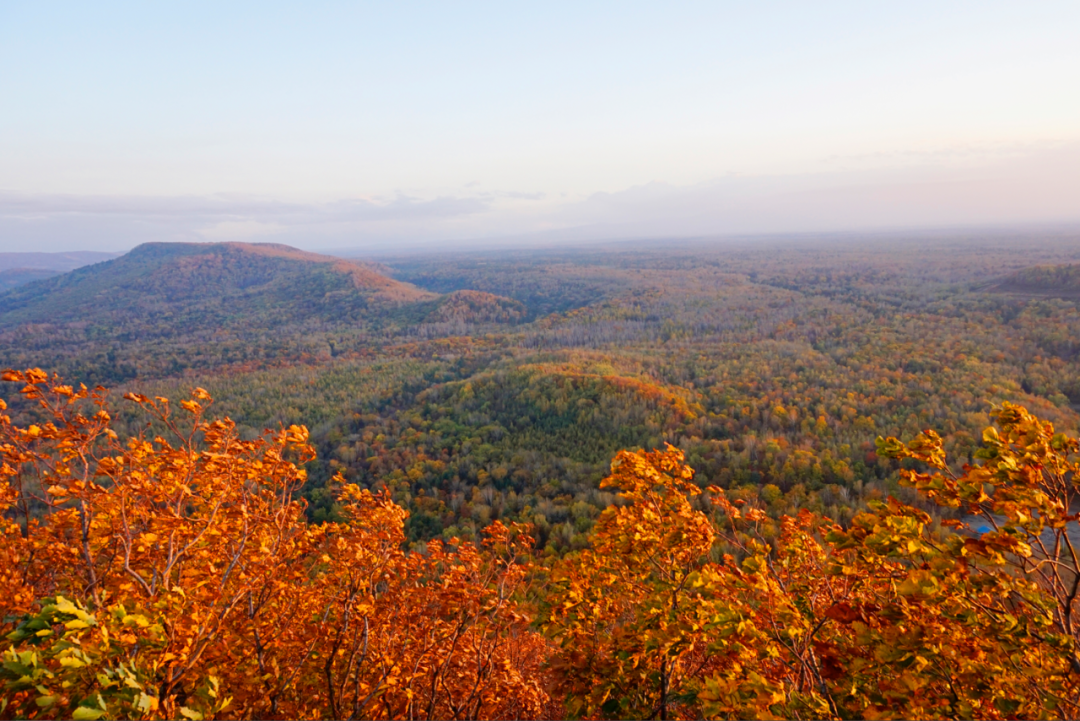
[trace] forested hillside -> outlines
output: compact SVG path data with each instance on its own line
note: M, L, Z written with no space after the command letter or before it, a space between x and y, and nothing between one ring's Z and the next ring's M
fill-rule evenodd
M537 557L530 525L492 521L471 541L457 536L408 545L402 509L385 489L374 493L340 475L335 482L336 519L311 524L297 495L308 480L302 466L315 456L306 427L294 425L244 440L233 422L214 413L212 397L200 387L179 403L129 392L121 402L151 425L125 442L112 424L119 409L105 391L74 387L36 368L2 374L39 413L40 424L14 424L0 400L0 710L3 718L145 719L746 718L1074 718L1080 711L1080 634L1074 622L1080 569L1075 552L1080 443L1015 404L996 406L973 462L954 472L938 434L930 428L907 441L878 437L874 447L916 503L876 499L842 525L808 509L776 516L767 496L742 498L701 478L677 448L618 452L599 488L612 502L596 519L580 550L557 557ZM921 506L959 512L964 517L939 525Z
M386 488L409 512L405 533L411 543L456 536L474 539L490 520L530 523L541 551L557 554L587 546L588 533L613 496L598 486L615 451L675 444L702 478L745 500L757 499L774 515L810 509L843 522L888 493L912 501L894 466L880 458L872 442L877 435L908 437L935 427L952 458L971 460L993 403L1017 402L1075 433L1080 392L1080 318L1076 298L1001 292L1001 283L1080 261L1077 238L1064 237L762 241L386 258L358 264L273 246L144 246L124 258L14 290L0 315L0 366L40 366L88 386L100 383L150 395L181 396L194 384L207 388L247 438L280 424L307 424L319 457L308 464L307 515L317 521L338 518L334 473L370 489ZM117 429L135 434L140 423L120 414Z
M0 295L0 341L10 350L22 348L24 360L36 355L46 363L91 380L116 381L139 375L166 376L193 366L206 369L238 360L293 361L305 353L296 346L296 338L313 329L346 328L361 336L385 325L421 319L435 310L437 296L387 277L368 265L269 244L171 244L146 244L117 259L16 288ZM334 354L333 341L324 352Z
M274 246L146 245L121 258L23 285L0 296L0 366L33 369L6 373L0 409L0 584L4 585L0 717L151 718L797 718L1068 718L1080 712L1075 612L1076 467L1080 373L1080 300L1068 292L1080 252L1073 236L987 241L787 241L344 260Z
M86 323L114 336L125 331L139 338L155 334L177 335L193 331L241 324L265 327L313 317L354 320L371 305L424 301L434 296L386 277L362 265L281 246L266 244L207 244L156 243L143 245L117 259L75 270L60 277L6 293L1 325Z

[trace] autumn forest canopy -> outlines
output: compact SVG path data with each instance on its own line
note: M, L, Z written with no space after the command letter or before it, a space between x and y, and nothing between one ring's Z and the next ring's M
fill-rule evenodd
M1066 234L776 239L344 259L274 245L154 244L68 272L9 272L0 294L0 501L0 718L1073 718L1080 715L1078 438L1080 428L1080 236Z

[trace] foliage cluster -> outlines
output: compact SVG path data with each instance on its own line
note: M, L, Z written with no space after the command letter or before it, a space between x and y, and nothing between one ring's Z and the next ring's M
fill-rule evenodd
M0 414L0 582L4 586L0 716L36 718L549 718L559 714L596 718L1071 718L1080 713L1080 629L1074 621L1080 584L1077 441L1011 403L998 406L971 463L954 473L939 435L928 429L909 442L878 437L877 454L901 464L901 482L926 503L957 511L965 518L937 527L926 512L889 496L842 524L806 510L774 520L762 505L701 482L679 449L619 452L600 488L619 495L597 518L583 549L540 563L526 528L494 522L481 543L433 541L405 551L404 511L391 498L336 479L340 520L311 525L295 492L306 480L301 464L314 453L306 429L297 425L244 441L231 420L209 418L210 395L198 388L175 410L165 397L126 396L154 425L124 442L117 435L106 391L72 387L35 369L5 374L47 420L23 427Z
M196 385L209 389L245 439L276 425L308 424L318 455L303 490L311 520L338 519L333 478L340 471L368 490L388 489L393 500L410 511L405 530L410 544L458 536L475 541L488 521L531 523L542 552L557 554L586 547L589 531L615 495L597 487L619 448L673 444L686 454L700 485L720 485L733 498L760 503L773 518L807 508L844 523L890 493L931 513L935 524L958 514L920 501L872 444L874 435L908 437L936 427L951 458L970 463L988 418L987 403L1019 402L1068 431L1077 431L1080 392L1080 309L1076 298L1051 283L1040 294L1008 292L997 280L1035 273L1065 274L1079 258L1074 237L962 243L913 239L889 247L869 241L761 242L390 258L376 270L446 295L421 294L412 301L377 301L331 260L276 247L261 255L230 246L148 246L105 274L103 265L19 290L39 295L34 317L0 300L0 366L41 365L91 385L98 382L173 397ZM142 430L141 419L120 411L115 429L124 437ZM35 423L34 407L13 402L13 416Z
M451 718L543 716L548 699L542 684L543 639L530 628L516 598L527 579L530 538L514 526L491 525L482 549L467 543L431 543L423 554L402 551L404 511L386 498L347 484L339 492L342 521L309 526L294 492L306 479L300 464L312 454L306 429L295 426L249 441L240 440L231 421L203 417L211 398L199 388L175 412L167 399L127 395L164 428L163 435L118 441L104 393L63 385L37 370L5 375L24 384L23 396L39 404L52 420L21 429L0 416L0 502L4 511L0 559L0 581L7 590L0 611L8 620L1 675L5 683L0 713L7 717L142 718Z

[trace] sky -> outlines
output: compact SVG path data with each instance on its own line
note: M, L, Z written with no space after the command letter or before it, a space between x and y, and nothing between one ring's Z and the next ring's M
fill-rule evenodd
M281 241L314 250L446 247L486 242L506 245L607 239L1080 223L1080 2L947 2L596 2L492 3L64 2L0 1L0 251L125 250L144 241Z

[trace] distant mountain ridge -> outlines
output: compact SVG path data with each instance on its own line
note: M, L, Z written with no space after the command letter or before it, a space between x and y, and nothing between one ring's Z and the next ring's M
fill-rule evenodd
M314 318L329 320L356 320L376 309L432 300L437 296L380 274L366 265L273 244L216 243L151 243L138 246L126 255L11 289L0 295L0 328L29 323L92 323L117 328L134 323L144 327L167 325L173 331L238 324L268 326Z
M88 251L77 251L65 253L50 253L28 252L0 253L0 292L39 280L51 277L84 266L112 259L120 254Z
M220 243L153 243L139 246L124 256L0 291L0 367L50 367L84 382L118 384L133 378L176 376L194 370L230 366L263 367L377 353L383 345L470 334L476 326L519 324L529 316L521 302L488 293L463 290L442 296L389 277L390 270L373 263L355 262L275 244Z
M52 277L61 274L61 271L39 268L26 268L18 267L8 269L0 270L0 292L38 280Z
M59 253L29 252L6 252L0 253L0 271L19 269L36 269L53 271L58 273L65 272L84 266L109 260L117 257L122 254L91 251L75 251Z

